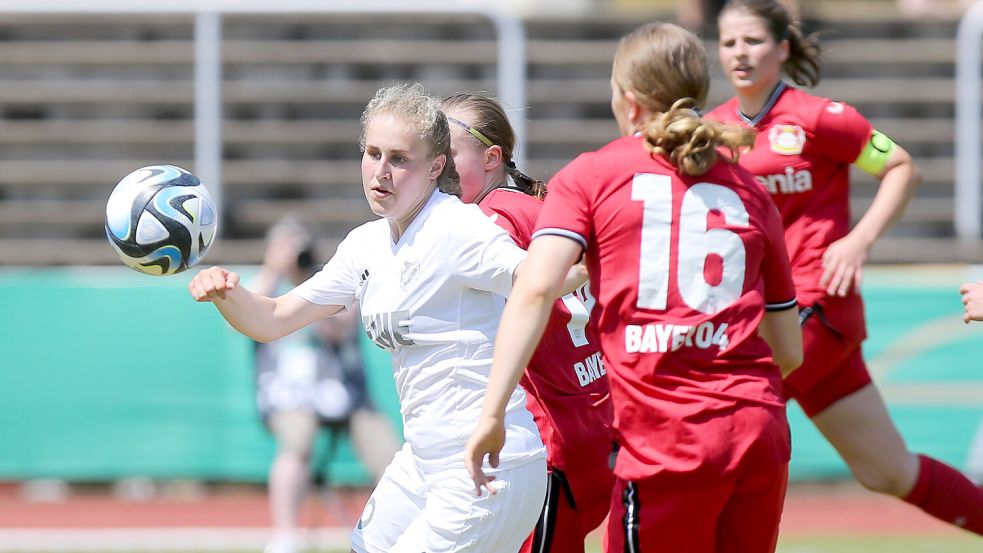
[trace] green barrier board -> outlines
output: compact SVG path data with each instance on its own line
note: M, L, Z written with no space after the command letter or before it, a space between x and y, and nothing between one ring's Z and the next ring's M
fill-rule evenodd
M123 268L0 270L0 336L4 336L0 384L0 480L47 477L89 481L134 477L264 481L273 453L273 443L256 414L251 343L228 326L211 305L194 303L185 290L191 275L148 277ZM955 465L964 467L972 437L983 415L983 324L966 326L961 323L958 284L972 276L970 268L870 268L865 285L870 337L865 350L875 377L904 436L913 450L929 452ZM788 407L794 441L792 477L798 480L847 477L846 468L794 403ZM370 391L376 402L397 426L400 418L387 354L364 341ZM327 462L329 479L338 483L366 483L366 474L343 435L331 460L323 459L331 435L321 439L315 463Z

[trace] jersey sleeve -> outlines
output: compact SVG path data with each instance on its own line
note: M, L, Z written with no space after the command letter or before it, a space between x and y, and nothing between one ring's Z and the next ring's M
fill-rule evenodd
M572 162L555 175L549 182L547 195L542 209L539 215L533 237L548 235L564 236L577 242L585 249L592 229L591 204L584 188L578 180L585 174L585 157L581 156Z
M486 217L479 217L463 223L451 234L446 255L451 264L451 269L468 287L492 292L507 297L511 293L513 274L516 268L526 258L526 252L517 246L503 229Z
M325 265L322 269L290 291L309 302L320 305L341 305L350 311L356 300L356 284L359 280L355 252L359 250L356 237L351 232L339 245L335 254Z
M852 164L862 152L870 138L873 129L868 120L853 107L841 102L827 101L820 106L813 132L813 140L822 155L847 164Z
M797 306L796 292L791 274L790 262L786 247L781 217L776 207L772 202L763 202L764 208L764 229L767 239L767 245L762 267L762 275L765 286L764 297L766 305L766 311L779 311L792 308Z

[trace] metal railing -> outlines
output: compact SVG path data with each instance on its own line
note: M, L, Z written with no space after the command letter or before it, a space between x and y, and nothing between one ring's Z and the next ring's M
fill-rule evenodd
M955 232L960 239L979 239L981 235L981 120L981 39L983 35L983 1L977 0L963 16L958 27L956 47L955 150L955 187L954 198Z
M518 108L521 115L526 101L526 78L525 29L520 18L497 2L421 0L403 2L388 0L344 1L306 0L166 0L144 0L137 2L130 0L3 0L0 4L0 13L63 14L87 14L182 13L195 15L195 90L194 101L195 133L195 173L208 187L220 211L222 203L222 122L221 87L222 79L221 42L222 36L221 15L226 14L274 14L297 13L347 14L461 14L487 17L495 27L498 40L497 74L498 98L507 106ZM525 119L520 115L510 117L520 145L525 143L526 131ZM524 166L523 154L517 152L516 164Z

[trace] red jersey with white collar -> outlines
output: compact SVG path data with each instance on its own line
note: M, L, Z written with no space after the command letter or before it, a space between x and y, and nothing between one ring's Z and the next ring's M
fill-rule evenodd
M587 285L555 302L543 336L520 381L527 394L527 407L532 412L547 449L549 465L567 471L570 464L578 466L589 460L606 466L612 438L610 426L612 418L608 380L600 352L596 329L589 319L595 301ZM494 222L507 231L518 246L527 250L542 205L541 201L514 188L498 188L487 194L478 205ZM601 477L595 470L587 477Z
M850 165L857 159L875 129L853 106L812 95L780 83L760 113L751 119L741 113L739 100L735 97L712 111L707 117L727 123L734 123L756 129L758 133L753 149L740 155L740 164L751 172L770 194L782 215L786 241L799 301L802 305L811 305L826 297L825 290L818 284L822 271L822 256L828 246L848 233L850 229L849 186ZM861 309L859 295L849 302Z
M560 234L584 245L596 305L597 322L615 410L615 427L621 447L614 473L623 479L636 480L666 471L709 478L734 469L754 441L771 440L774 461L786 462L789 455L788 437L774 428L786 429L780 373L772 361L770 348L756 331L766 309L793 309L796 304L779 214L768 195L745 169L721 161L701 177L683 177L660 156L652 157L640 137L623 137L594 152L581 155L554 176L534 236ZM757 414L768 412L769 424L758 424Z

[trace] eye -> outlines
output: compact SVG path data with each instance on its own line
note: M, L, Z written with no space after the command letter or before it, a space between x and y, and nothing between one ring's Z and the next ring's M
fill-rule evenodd
M728 39L730 40L721 41L720 45L726 48L730 48L734 46L736 42L732 39Z
M403 163L407 161L406 157L400 154L394 154L392 158L392 162L395 163Z
M376 160L380 159L380 154L378 150L372 149L367 149L365 153L365 155L374 160Z

